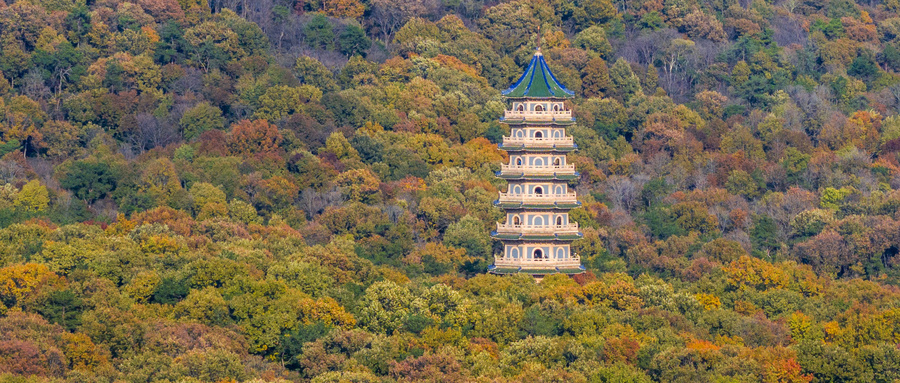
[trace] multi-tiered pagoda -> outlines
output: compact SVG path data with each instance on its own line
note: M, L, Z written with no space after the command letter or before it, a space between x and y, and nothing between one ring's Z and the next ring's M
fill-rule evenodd
M506 211L506 222L498 223L492 237L503 242L503 253L495 256L495 262L490 271L498 274L525 273L539 278L554 273L576 274L585 271L578 256L571 251L570 243L582 236L576 223L569 220L568 211L579 206L574 190L570 190L569 181L575 180L579 175L567 160L567 153L577 149L572 137L566 135L566 127L576 121L564 102L575 95L558 82L538 49L525 72L517 82L502 93L511 106L500 120L511 127L510 136L504 137L500 148L509 153L509 164L503 164L497 176L508 181L507 193L501 192L495 204Z

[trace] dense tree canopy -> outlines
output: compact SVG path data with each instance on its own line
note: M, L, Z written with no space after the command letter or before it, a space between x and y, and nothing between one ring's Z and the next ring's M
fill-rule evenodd
M520 381L611 382L891 382L900 380L900 63L900 4L896 1L767 1L449 0L200 1L196 0L8 1L0 4L0 382L232 382ZM506 105L499 93L519 76L538 44L559 80L578 95L571 101L578 123L568 128L580 149L570 156L582 176L573 183L583 208L571 212L585 236L574 243L588 271L573 278L554 275L537 284L528 276L501 277L484 274L497 248L487 233L503 215L492 203L507 185L493 176L507 156L495 146L510 129L498 121Z

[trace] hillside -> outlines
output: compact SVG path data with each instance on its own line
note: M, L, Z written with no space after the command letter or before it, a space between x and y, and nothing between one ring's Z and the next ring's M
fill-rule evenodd
M74 382L894 382L900 374L900 2L833 0L734 1L486 0L13 0L0 6L0 382ZM588 271L574 277L553 275L536 284L530 276L498 276L485 273L501 246L488 235L504 213L492 204L507 184L493 175L508 156L496 146L510 128L498 121L507 105L500 92L518 80L538 46L558 80L577 95L569 102L578 122L566 129L580 149L568 156L581 174L573 183L583 207L570 212L585 236L572 244Z

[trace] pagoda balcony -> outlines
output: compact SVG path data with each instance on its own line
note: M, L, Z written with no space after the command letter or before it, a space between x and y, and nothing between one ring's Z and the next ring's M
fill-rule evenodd
M574 147L574 140L572 136L562 137L512 137L504 136L503 138L502 147L514 147L518 146L535 147L546 147L550 148L559 147Z
M534 235L544 235L551 236L559 234L562 235L579 235L578 223L573 223L561 225L533 225L497 223L497 227L496 234L500 235L509 234Z
M536 175L575 174L575 164L555 165L516 165L502 164L501 167L500 175L517 175L521 174L532 175Z
M571 110L551 111L550 110L544 111L527 111L505 110L504 117L500 120L514 120L537 121L570 121L573 119Z
M506 193L500 192L498 202L502 204L507 203L534 204L547 204L562 203L573 204L577 203L576 194L575 192L571 192L564 194L522 194Z
M536 269L567 268L571 268L576 269L581 267L580 257L577 255L563 259L549 258L521 258L503 257L495 256L494 266L498 268L509 268Z

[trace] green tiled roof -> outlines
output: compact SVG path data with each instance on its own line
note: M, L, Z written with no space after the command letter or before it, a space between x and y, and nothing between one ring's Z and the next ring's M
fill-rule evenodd
M561 84L558 81L550 70L539 49L535 53L530 63L528 68L519 80L508 89L502 92L503 96L513 98L570 98L574 96L574 92L567 89Z

